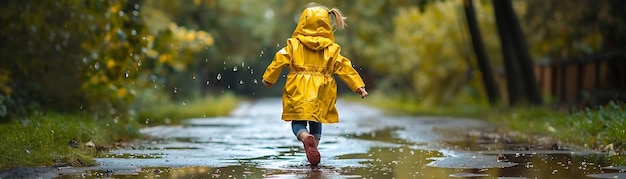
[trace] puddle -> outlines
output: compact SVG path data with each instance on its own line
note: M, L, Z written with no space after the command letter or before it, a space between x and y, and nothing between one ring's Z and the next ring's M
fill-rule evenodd
M140 154L138 154L120 153L118 154L106 154L100 157L105 158L117 158L134 159L155 159L164 157L159 153Z
M144 135L151 136L151 140L141 141L136 148L113 150L106 157L96 159L100 166L81 168L64 168L55 170L50 178L582 178L586 177L603 178L623 178L626 170L624 156L573 150L559 146L557 150L550 150L550 146L545 147L501 138L468 135L466 131L489 132L489 127L483 122L468 119L417 117L393 117L385 116L374 109L352 104L337 103L342 115L341 124L326 125L320 146L321 163L317 168L309 166L301 144L290 131L290 124L280 120L280 100L260 100L255 103L244 105L246 109L230 117L190 120L182 126L156 126L140 130Z
M188 167L178 168L156 167L152 167L133 170L119 170L115 171L109 170L90 170L79 173L75 173L73 174L59 176L55 178L61 179L84 178L88 179L95 178L171 178L261 178L270 177L274 175L284 174L284 172L274 170L249 167L235 166L229 166L225 167L214 168L210 167Z

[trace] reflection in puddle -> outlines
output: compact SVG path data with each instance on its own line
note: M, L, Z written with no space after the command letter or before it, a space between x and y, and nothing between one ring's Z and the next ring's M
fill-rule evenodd
M146 147L139 149L118 150L105 156L107 165L75 171L64 172L56 178L577 178L588 177L611 178L625 178L624 155L610 155L601 153L561 150L551 150L547 147L491 137L486 138L450 132L446 134L438 134L445 141L411 140L412 134L427 135L407 132L409 130L415 131L419 126L436 124L433 119L429 124L422 122L414 126L400 127L389 126L381 128L377 126L368 132L354 133L336 132L337 136L333 139L325 140L321 143L322 163L318 168L312 168L307 164L301 144L294 140L288 130L283 136L240 136L224 137L220 121L195 121L202 124L192 128L210 128L203 131L194 131L147 141ZM229 128L248 123L235 120L226 120ZM251 131L259 127L252 126L239 131ZM403 124L411 124L406 121L399 121Z
M104 158L117 158L136 159L153 159L162 158L164 154L160 153L141 154L133 154L125 153L121 153L119 154L107 154L101 157Z
M277 170L263 169L251 167L237 166L231 166L227 167L214 168L208 167L186 167L178 168L156 167L149 167L138 170L120 171L109 171L94 170L88 171L78 174L58 176L59 179L79 178L263 178L275 175L283 174L285 173Z

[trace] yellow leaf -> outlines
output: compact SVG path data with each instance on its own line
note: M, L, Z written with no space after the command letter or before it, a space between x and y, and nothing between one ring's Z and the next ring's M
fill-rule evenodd
M169 55L167 54L162 54L159 58L159 63L166 63L169 59Z
M117 91L117 96L121 98L125 98L128 94L128 92L126 88L119 88Z
M190 31L186 33L185 36L185 40L188 41L193 41L196 37L196 35L195 31Z
M115 67L115 65L116 65L114 60L113 59L109 59L108 61L107 59L107 68L110 68L108 69Z
M121 8L121 3L117 3L113 5L112 5L110 9L113 14L114 12L114 14L119 12Z
M111 33L106 33L105 37L104 38L105 43L106 42L110 42L111 37Z

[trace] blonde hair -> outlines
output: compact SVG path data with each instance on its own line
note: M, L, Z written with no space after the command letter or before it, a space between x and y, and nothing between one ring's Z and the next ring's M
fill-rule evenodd
M340 10L336 8L332 8L329 12L329 13L333 14L335 23L338 27L339 29L343 29L348 25L345 22L345 20L348 18L344 16L343 15Z
M325 9L331 14L333 15L334 23L337 27L339 29L344 29L347 25L344 21L348 18L344 16L338 8L334 8L330 9L328 7L318 4L314 2L311 2L304 7L308 8L317 7L321 7Z

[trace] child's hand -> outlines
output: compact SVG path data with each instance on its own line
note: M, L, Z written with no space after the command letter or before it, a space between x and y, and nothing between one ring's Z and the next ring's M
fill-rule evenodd
M361 98L364 98L368 96L368 92L366 91L364 87L360 87L362 88L358 88L356 92L361 95Z
M273 86L273 83L270 83L266 81L263 79L262 82L267 88L269 88Z

